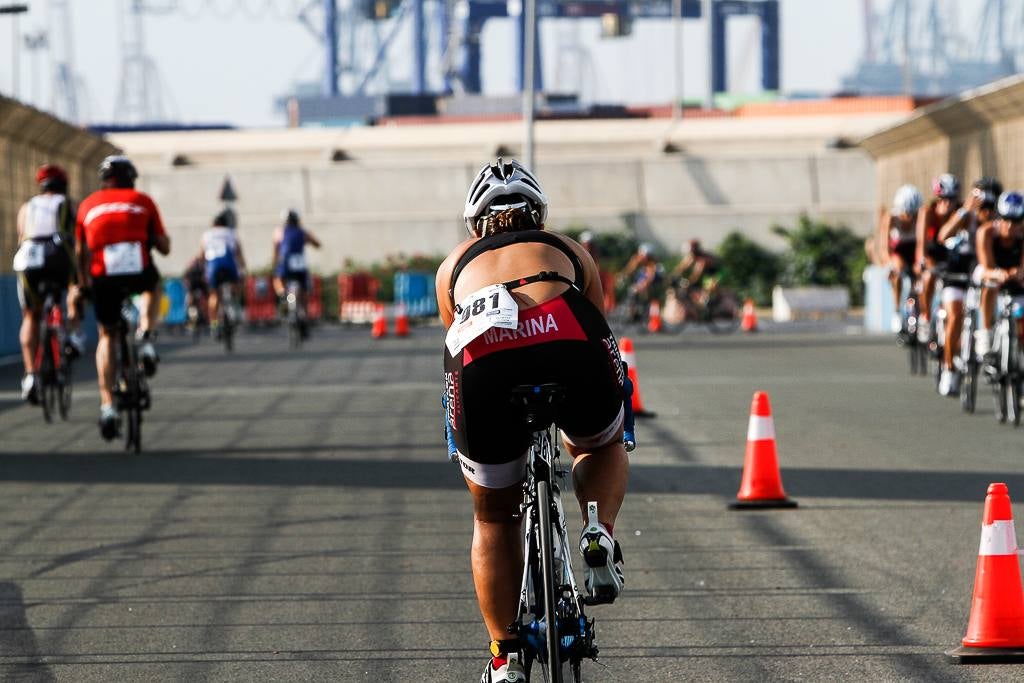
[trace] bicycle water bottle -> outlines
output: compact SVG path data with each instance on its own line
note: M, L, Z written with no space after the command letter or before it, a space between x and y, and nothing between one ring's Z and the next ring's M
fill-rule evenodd
M632 452L636 447L635 424L634 414L632 406L633 384L626 371L626 364L623 362L624 376L624 398L623 402L624 414L624 422L623 443L627 453Z
M441 396L442 414L442 420L444 425L445 435L448 451L448 456L451 463L458 463L458 451L448 418L447 392L442 392Z

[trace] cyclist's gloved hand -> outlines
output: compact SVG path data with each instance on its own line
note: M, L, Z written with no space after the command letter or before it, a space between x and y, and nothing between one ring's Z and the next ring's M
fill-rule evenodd
M635 424L634 414L632 406L633 384L629 377L627 364L623 361L624 383L624 399L623 403L624 411L624 424L623 443L627 452L632 452L636 447Z

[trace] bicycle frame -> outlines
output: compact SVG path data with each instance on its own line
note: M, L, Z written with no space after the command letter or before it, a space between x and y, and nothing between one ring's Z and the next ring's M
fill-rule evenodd
M571 555L564 509L559 495L567 473L559 464L559 449L552 435L555 427L550 424L533 432L527 457L526 478L523 487L523 502L524 566L517 619L509 628L523 642L528 668L536 660L547 666L552 681L561 681L561 665L568 662L576 680L580 678L580 665L584 658L596 659L598 650L594 643L594 621L587 619L584 609L585 601L580 593L571 564ZM553 588L558 592L549 602L545 596L544 577L549 568L544 566L543 531L542 526L546 518L551 526ZM557 640L557 653L551 651L548 631L553 623ZM542 508L550 491L547 514Z

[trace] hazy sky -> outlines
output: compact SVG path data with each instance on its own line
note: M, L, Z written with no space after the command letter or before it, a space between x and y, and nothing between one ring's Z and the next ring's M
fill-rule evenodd
M301 0L146 0L150 6L178 6L176 11L148 14L144 23L147 51L158 67L170 114L183 122L225 122L243 125L283 125L283 117L273 110L273 99L289 91L295 82L318 80L323 58L317 42L286 8L306 2ZM579 89L586 101L654 103L667 101L672 94L671 39L668 21L637 21L631 37L601 40L598 21L543 21L546 85L552 90ZM835 91L841 78L853 69L863 49L862 0L782 0L782 83L785 91ZM117 121L115 107L120 79L120 15L131 0L67 0L72 11L74 65L84 84L84 112L88 121ZM503 94L513 92L515 59L513 20L491 20L483 33L485 92ZM744 91L756 90L760 60L756 19L740 18L729 23L733 89ZM50 108L50 54L45 50L21 50L20 99ZM684 31L684 85L686 97L699 98L705 89L704 31L698 22L686 21ZM0 91L12 93L11 17L0 16ZM32 34L47 29L47 0L18 0L30 4L30 13L20 18L20 32ZM408 81L410 65L393 59L389 72L396 82ZM371 52L370 36L365 36L364 54ZM885 8L891 0L875 0L876 7Z

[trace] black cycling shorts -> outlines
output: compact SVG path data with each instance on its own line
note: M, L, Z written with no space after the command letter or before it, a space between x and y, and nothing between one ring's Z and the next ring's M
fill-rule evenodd
M66 291L74 273L71 257L66 247L51 240L37 240L44 244L44 259L42 267L25 270L17 274L17 294L22 310L37 309L43 304L44 295L43 291L44 287L59 295Z
M108 276L94 278L92 288L92 294L97 321L105 327L113 327L120 319L123 302L130 296L144 292L154 292L160 282L160 276L155 266L150 264L140 274Z
M578 291L571 288L557 298L519 312L519 327L515 330L492 328L473 341L454 358L445 348L445 373L449 421L465 477L486 488L505 488L521 481L525 472L525 460L531 436L520 411L510 402L512 388L526 384L558 383L566 389L566 398L555 420L568 442L585 449L603 446L614 438L623 423L624 376L617 344L601 312Z

